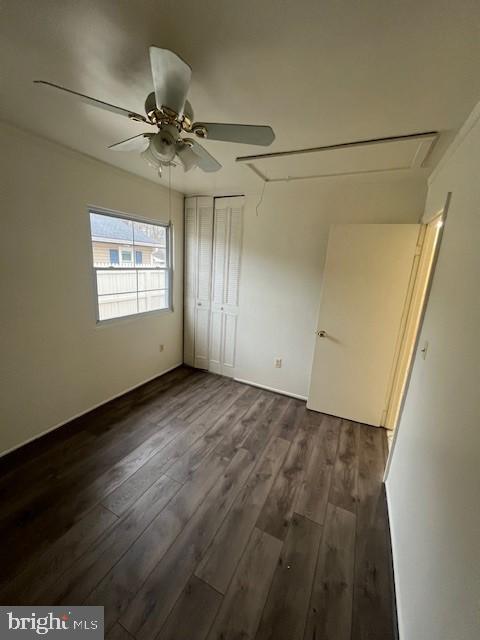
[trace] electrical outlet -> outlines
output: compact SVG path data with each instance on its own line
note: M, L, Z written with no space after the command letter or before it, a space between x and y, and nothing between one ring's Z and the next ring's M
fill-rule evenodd
M281 368L282 366L282 360L281 358L277 358L274 360L274 364L275 368Z
M159 346L159 352L163 352L164 350L164 346L165 345L161 344Z

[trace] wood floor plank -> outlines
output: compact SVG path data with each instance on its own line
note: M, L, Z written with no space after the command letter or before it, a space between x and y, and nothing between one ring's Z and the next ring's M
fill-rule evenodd
M207 380L205 384L208 385L209 394L204 393L200 390L197 391L193 400L190 396L183 410L178 415L179 418L189 421L193 421L200 416L214 404L221 401L225 391L229 390L232 384L230 380L221 376L215 376L211 381Z
M110 630L106 637L106 640L134 640L133 638L120 624L116 623Z
M230 430L231 426L247 412L253 402L258 398L259 394L258 390L252 388L248 389L239 385L236 391L237 396L231 407L224 407L222 414L217 420L212 420L212 427L191 446L174 464L170 466L166 472L172 478L180 482L185 482L204 457L213 451Z
M285 538L292 515L295 497L304 472L306 462L310 444L310 427L306 420L305 409L302 413L302 419L284 464L275 481L259 516L256 526L269 534L282 540Z
M255 636L256 640L303 640L309 601L319 546L322 533L322 527L307 518L294 514L289 529L275 572L258 630Z
M289 446L288 441L274 437L262 455L246 485L237 498L227 517L223 523L203 560L197 568L196 575L212 586L221 593L225 593L240 558L251 534L260 511L276 476L283 462Z
M222 521L251 472L254 463L248 451L240 449L234 457L221 480L211 491L201 506L182 531L175 542L154 569L120 618L122 625L139 640L153 640L160 630L178 598L214 536Z
M114 514L101 506L97 506L37 558L32 558L25 570L9 581L0 593L0 601L7 602L12 605L32 605L45 587L46 582L56 578L66 570L94 544L101 534L111 528L119 520Z
M204 640L214 620L222 601L222 596L211 587L197 577L192 576L167 619L158 636L162 640Z
M231 584L224 598L218 615L208 636L208 640L253 640L258 626L264 605L281 550L282 545L281 541L258 529L254 529Z
M130 511L113 526L81 557L61 575L48 575L43 581L42 588L35 597L34 604L63 604L69 602L83 602L97 585L115 565L176 494L182 486L166 476L162 476L138 501Z
M257 456L258 452L262 451L272 435L276 435L282 426L284 416L288 407L289 399L285 397L281 397L271 405L269 409L264 414L257 422L255 429L250 430L240 446L249 451L253 456Z
M279 422L277 433L278 436L291 442L295 435L299 426L303 420L305 415L305 402L291 398L290 398L285 412L282 416Z
M305 640L350 640L351 635L354 570L356 516L349 511L329 504L323 537L320 549L310 604L305 635Z
M356 514L357 488L357 476L359 436L359 428L356 423L346 420L342 420L341 424L339 445L333 473L331 490L329 499L331 503L337 506L350 511Z
M119 618L151 572L156 566L213 488L223 487L227 483L232 481L229 476L221 480L225 473L226 462L213 454L202 464L189 482L185 483L168 505L132 545L110 572L105 576L86 600L86 604L105 606L105 623L107 629Z
M176 454L182 442L189 441L192 436L190 432L188 423L177 418L173 418L170 423L171 428L175 431L174 435L166 444L150 456L132 473L126 476L122 481L109 486L112 490L105 494L101 499L103 505L118 516L122 515L163 475L165 462Z
M232 459L246 438L249 432L256 427L258 421L270 410L274 403L274 397L269 392L260 391L260 395L243 417L234 424L226 435L220 442L215 450L218 455Z
M294 511L320 524L324 524L333 467L336 455L339 437L339 420L331 416L324 415L322 419L320 426L312 435L304 473L295 498Z
M389 563L388 526L388 518L386 501L383 483L383 451L385 434L383 429L358 425L359 434L357 526L355 556L354 599L352 629L352 640L393 640L395 636L394 629L393 601L391 568Z
M203 460L214 448L205 448L201 455L194 444L204 436L208 442L207 434L218 419L222 418L233 402L239 401L239 406L243 408L243 401L240 400L246 389L240 385L232 385L225 394L221 395L222 400L217 400L208 408L203 407L199 415L191 414L187 421L183 418L175 418L182 421L183 425L175 438L153 456L123 483L102 500L103 504L115 513L119 515L131 506L134 502L161 474L168 473L172 478L176 474L170 473L170 469L186 455L193 458L185 475L177 474L181 482L185 482Z

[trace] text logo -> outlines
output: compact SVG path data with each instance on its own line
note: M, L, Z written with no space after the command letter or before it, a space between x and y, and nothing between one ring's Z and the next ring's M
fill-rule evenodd
M48 637L54 640L104 640L104 608L95 606L61 607L37 607L15 606L15 607L0 607L0 640L30 640Z

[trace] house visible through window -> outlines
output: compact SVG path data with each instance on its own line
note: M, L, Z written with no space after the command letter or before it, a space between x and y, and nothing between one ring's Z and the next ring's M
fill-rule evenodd
M96 280L98 319L99 321L162 309L171 309L171 278L170 241L170 226L143 221L112 214L90 211L90 219L93 262Z

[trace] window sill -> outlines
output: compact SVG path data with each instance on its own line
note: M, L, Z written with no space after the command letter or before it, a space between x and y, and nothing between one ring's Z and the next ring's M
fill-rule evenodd
M156 315L161 315L170 314L174 313L174 307L169 307L171 308L153 310L112 318L101 320L96 319L96 328L101 328L110 326L113 324L125 323L129 323L135 320Z

